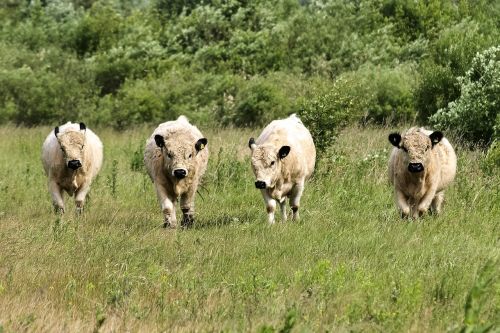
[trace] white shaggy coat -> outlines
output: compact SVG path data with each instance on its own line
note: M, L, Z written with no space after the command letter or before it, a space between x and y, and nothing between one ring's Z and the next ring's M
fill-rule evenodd
M389 180L394 186L395 201L403 217L411 216L415 218L423 215L430 209L437 214L440 213L444 196L444 191L455 178L457 165L457 158L453 148L448 140L442 136L442 133L414 127L399 136L398 132L390 135L389 140L395 135L400 137L399 141L391 142L397 146L392 150L389 162ZM409 163L421 163L423 170L419 172L409 172ZM434 143L431 140L433 133L440 133Z
M312 174L315 166L316 150L311 134L295 114L294 114L285 119L275 120L266 126L257 140L250 139L249 145L252 151L251 163L256 179L256 187L260 189L266 205L269 223L274 223L275 219L276 202L280 204L283 222L287 219L286 205L285 198L289 198L292 211L292 218L296 220L299 216L300 199L303 193L305 182Z
M164 227L176 228L177 222L175 208L177 200L180 196L180 206L183 213L182 226L188 226L194 222L194 201L196 192L201 179L207 168L209 153L207 146L207 141L197 127L189 123L187 117L181 116L176 120L163 123L158 126L146 143L144 155L144 162L148 173L154 184L159 202L164 216ZM177 176L179 172L183 175L181 179Z
M81 213L87 193L89 192L91 183L101 169L103 158L103 144L96 134L89 129L81 130L80 124L68 122L58 128L59 132L56 137L54 129L49 133L42 146L42 163L46 174L48 178L48 188L51 195L53 204L56 211L63 213L65 210L63 198L63 191L65 191L71 196L75 195L75 203L77 208L77 212ZM81 167L75 170L68 168L68 159L80 160ZM67 138L63 142L58 139L63 137Z

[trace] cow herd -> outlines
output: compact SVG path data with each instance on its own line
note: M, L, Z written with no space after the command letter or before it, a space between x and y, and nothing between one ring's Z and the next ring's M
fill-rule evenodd
M186 117L181 116L176 120L160 124L146 141L144 156L144 164L154 186L163 215L165 227L177 228L176 205L179 199L182 214L181 226L188 227L194 222L194 198L201 179L207 168L209 153L206 139L195 125L190 124ZM256 178L255 187L261 191L266 207L269 223L274 223L276 207L279 202L283 222L287 219L286 199L289 199L293 220L298 219L300 203L306 180L312 175L315 166L316 152L311 134L295 114L285 119L275 120L265 127L258 139L250 138L248 145L251 151L251 165ZM401 134L392 132L388 139L394 147L389 160L389 179L394 188L395 201L402 217L418 218L428 212L440 213L446 187L453 181L456 173L456 155L449 141L438 131L434 132L414 127ZM48 178L48 187L56 213L64 213L63 191L74 197L77 213L81 213L92 181L101 169L103 157L103 145L98 136L82 123L68 122L50 132L42 146L42 163Z

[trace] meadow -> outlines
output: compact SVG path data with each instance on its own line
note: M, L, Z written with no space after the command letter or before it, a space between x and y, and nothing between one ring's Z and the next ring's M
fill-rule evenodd
M53 213L40 159L41 146L50 127L21 128L3 125L0 129L0 332L99 332L144 331L191 332L195 331L310 332L330 331L337 332L494 332L500 330L500 174L484 174L480 166L485 153L457 145L458 173L456 180L447 192L443 214L417 220L401 220L396 210L387 177L387 161L391 147L386 136L394 128L346 128L320 162L304 193L300 222L268 225L261 195L255 188L249 161L248 138L259 130L241 129L201 129L209 140L210 157L208 170L196 201L196 224L189 230L168 230L161 228L162 217L151 182L142 169L142 146L154 127L142 127L120 132L109 129L95 129L105 145L105 159L102 171L94 183L83 216L76 216L73 202L65 195L67 212L62 218Z

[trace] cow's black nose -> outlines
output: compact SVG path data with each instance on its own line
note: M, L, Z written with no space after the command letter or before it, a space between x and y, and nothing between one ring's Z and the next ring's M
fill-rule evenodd
M266 183L263 181L256 181L255 184L256 188L261 189L265 189L266 187Z
M414 173L423 171L424 169L423 165L420 163L409 163L408 168L409 172L410 172Z
M177 179L181 179L185 178L187 173L185 169L178 169L174 170L174 175Z
M81 167L82 165L80 161L78 160L72 160L68 162L68 168L73 169L71 170L75 170Z

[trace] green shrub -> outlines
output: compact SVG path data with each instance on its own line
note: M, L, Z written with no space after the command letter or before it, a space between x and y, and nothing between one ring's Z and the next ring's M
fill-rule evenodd
M292 113L297 111L303 99L310 96L312 91L311 86L321 87L326 81L316 78L307 78L302 75L297 75L280 72L274 72L264 76L254 76L247 80L243 80L236 76L232 76L232 80L226 84L217 105L217 118L224 125L249 126L264 126L274 119L283 118Z
M158 91L158 87L152 81L142 80L135 80L126 85L119 91L113 111L113 121L116 128L125 128L128 126L143 123L149 123L157 121L163 117L165 119L171 119L175 117L172 113L165 109L165 105L162 99L162 92Z
M427 62L422 64L420 70L420 80L414 92L415 107L417 111L417 118L422 123L427 123L429 117L436 113L441 108L446 107L449 103L457 98L460 93L456 77L454 75L450 67L440 65L433 62Z
M487 153L483 160L482 159L481 167L483 171L487 174L491 174L498 173L500 172L500 140L495 140L489 148Z
M147 15L140 13L135 13L123 20L123 25L127 27L126 32L122 38L104 52L99 52L93 56L87 59L88 65L94 69L96 86L100 87L101 96L111 93L116 93L126 79L141 79L149 75L155 74L159 72L162 73L170 68L171 61L167 60L165 49L160 45L158 28L154 20L148 21Z
M420 68L421 76L421 80L416 89L414 95L416 108L418 113L419 122L426 123L429 117L436 113L440 109L445 107L451 102L460 96L460 88L457 79L459 76L463 76L471 64L472 60L478 51L490 45L495 38L489 33L485 33L477 22L466 19L458 23L443 29L439 33L437 39L431 44L429 48L431 59L422 63Z
M440 110L429 119L438 128L444 128L452 130L461 136L467 141L471 143L487 144L492 140L495 129L495 122L498 116L500 101L500 46L495 46L479 54L473 59L471 68L466 72L465 76L459 78L461 93L460 97L455 101L450 103L447 107Z
M99 49L107 49L116 44L119 39L120 32L123 27L123 18L118 12L109 5L102 1L96 1L86 13L75 29L74 35L72 38L71 45L78 55L82 56L94 53Z
M412 92L416 84L416 72L411 64L397 66L393 68L389 67L375 66L369 65L363 66L357 71L344 74L351 83L342 89L356 101L351 104L352 115L357 117L363 123L391 124L403 122L411 122L414 118L415 114L413 104L413 97Z
M82 116L93 112L96 104L95 94L96 92L90 71L75 58L53 48L34 53L16 45L3 44L0 53L0 108L2 112L2 121L9 121L19 124L29 125L38 124L52 124L56 122L79 119L86 121Z
M304 124L310 131L316 146L318 157L321 157L326 151L335 141L340 129L346 125L352 117L353 108L358 102L354 97L344 92L345 87L353 85L353 83L344 78L340 78L334 84L331 90L326 93L320 93L314 98L305 100L300 107L299 115Z
M256 77L249 80L241 89L238 93L234 108L234 114L231 120L236 126L261 126L266 124L272 119L284 117L291 108L288 100L283 92L277 87L268 83L262 78Z
M198 0L155 0L153 3L154 8L160 16L164 16L166 18L171 18L169 17L180 15L184 11L188 13L198 5L204 1Z
M214 114L223 92L231 83L231 76L215 75L207 73L197 73L188 69L177 69L173 68L159 76L150 76L140 79L126 81L117 92L116 96L108 95L102 99L101 107L99 111L103 117L110 116L111 124L116 128L122 129L134 124L163 122L175 118L182 114L187 116L190 120L196 123L213 123Z

